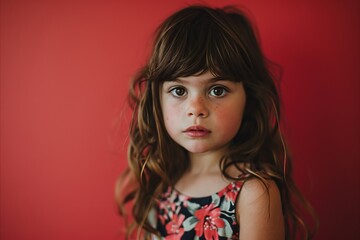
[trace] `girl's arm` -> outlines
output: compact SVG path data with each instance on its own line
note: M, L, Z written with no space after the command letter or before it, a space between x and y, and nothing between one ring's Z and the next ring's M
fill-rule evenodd
M284 223L280 193L278 188L274 182L269 180L264 182L268 188L268 192L261 180L254 178L245 182L239 196L236 207L237 217L240 227L240 240L285 240Z

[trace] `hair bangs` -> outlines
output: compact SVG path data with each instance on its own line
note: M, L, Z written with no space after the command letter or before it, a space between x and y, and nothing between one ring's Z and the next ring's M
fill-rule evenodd
M198 75L209 70L214 76L236 81L242 81L247 71L247 57L240 41L228 21L229 16L227 12L216 13L203 9L198 9L198 13L191 12L175 15L165 24L158 29L158 34L154 48L153 57L150 62L149 67L151 71L150 76L158 81L170 81L180 77L185 77L193 75Z
M206 64L207 68L212 74L216 76L220 76L225 79L230 80L237 81L241 81L246 78L246 73L250 71L248 70L243 52L237 41L222 27L216 24L215 23L213 27L208 29L208 35L207 42L205 48L207 49L206 56Z

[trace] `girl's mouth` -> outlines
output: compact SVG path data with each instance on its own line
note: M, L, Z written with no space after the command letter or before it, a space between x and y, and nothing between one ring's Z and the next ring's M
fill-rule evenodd
M203 127L199 126L191 126L184 131L186 135L187 135L194 138L205 137L211 133L211 131Z

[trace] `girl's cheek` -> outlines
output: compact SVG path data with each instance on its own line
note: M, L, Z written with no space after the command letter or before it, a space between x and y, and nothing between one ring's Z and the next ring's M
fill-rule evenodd
M175 107L168 106L164 107L163 112L163 113L165 121L168 121L172 119L177 118L179 117L179 113Z
M241 123L243 115L243 108L242 106L230 107L218 107L218 106L214 108L214 111L217 116L218 120L219 120L223 123L221 124L225 124L230 128L237 128Z
M176 126L179 127L179 119L181 115L179 111L175 106L167 105L163 107L163 115L165 126L169 134L171 135L172 132L175 131Z

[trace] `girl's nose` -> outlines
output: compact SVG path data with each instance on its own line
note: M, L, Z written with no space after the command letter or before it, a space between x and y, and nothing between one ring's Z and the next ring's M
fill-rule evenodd
M187 115L190 117L201 117L203 118L208 116L209 114L209 112L204 99L201 97L195 97L194 99L190 100L188 111Z

